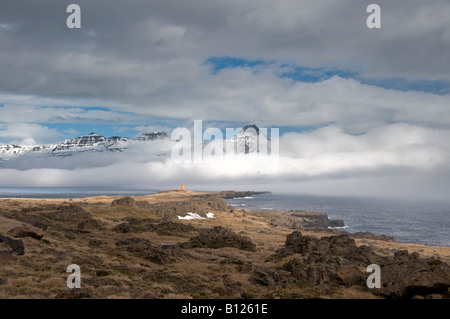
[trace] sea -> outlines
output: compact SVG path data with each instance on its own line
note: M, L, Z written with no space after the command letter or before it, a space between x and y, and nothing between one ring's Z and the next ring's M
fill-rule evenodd
M450 246L450 202L371 198L320 196L291 194L269 193L231 199L227 199L226 202L237 209L280 210L284 211L295 210L317 211L327 213L330 219L343 219L346 226L341 229L350 233L361 232L371 232L375 234L383 234L392 236L399 242L438 246ZM158 190L103 188L0 188L0 198L79 198L104 195L109 196L139 196L156 193Z

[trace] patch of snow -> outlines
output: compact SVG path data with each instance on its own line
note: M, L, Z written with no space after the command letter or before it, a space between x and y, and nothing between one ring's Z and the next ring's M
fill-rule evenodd
M177 215L178 219L182 220L186 220L201 219L205 219L205 218L200 216L200 215L196 213L188 212L186 216L182 217Z

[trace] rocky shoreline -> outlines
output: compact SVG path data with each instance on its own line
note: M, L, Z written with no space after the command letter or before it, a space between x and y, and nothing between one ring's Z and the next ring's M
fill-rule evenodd
M225 203L222 197L237 194L197 193L189 191L167 191L152 195L137 197L110 197L104 196L81 199L0 199L0 298L287 298L450 298L450 248L396 243L392 237L367 233L350 234L333 228L344 224L341 220L331 221L325 213L300 211L237 210ZM71 290L65 286L65 268L70 264L78 264L82 270L83 289ZM382 274L382 287L373 289L368 289L366 267L371 264L379 264ZM179 219L189 213L196 213L200 218L192 220Z
M272 194L271 193L270 191L222 191L218 193L216 193L220 196L225 199L242 198L246 197L250 197L254 195L268 194Z

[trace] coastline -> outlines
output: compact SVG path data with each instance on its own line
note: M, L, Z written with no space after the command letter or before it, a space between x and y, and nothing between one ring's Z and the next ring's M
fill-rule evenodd
M361 284L363 263L355 262L342 270L338 264L334 266L344 283L329 278L321 285L297 274L299 267L290 269L288 264L297 258L311 259L313 255L288 250L287 237L296 232L301 233L302 240L310 240L320 247L337 238L346 238L344 249L369 249L373 257L391 267L392 261L400 255L414 266L420 262L450 264L450 247L429 246L396 242L386 238L367 235L355 236L330 228L330 221L325 213L297 211L293 212L237 210L227 205L217 193L172 190L137 197L104 196L64 199L35 199L17 198L0 200L0 235L23 242L24 254L9 253L4 241L0 250L6 251L0 255L0 298L75 298L65 285L65 267L71 263L80 264L83 270L86 298L256 298L385 298L384 294L375 294ZM11 230L21 227L39 233L40 239L18 232L13 237ZM316 260L313 264L321 266L317 270L333 274L329 267ZM203 219L183 220L188 212L196 213ZM416 263L411 256L415 251L421 256ZM352 272L348 278L338 271ZM213 213L214 218L207 218L207 213ZM304 269L310 270L311 265L303 265ZM138 277L140 283L132 284ZM39 283L31 287L35 279ZM427 295L438 295L431 291ZM325 255L335 256L327 251ZM428 280L437 280L434 276Z

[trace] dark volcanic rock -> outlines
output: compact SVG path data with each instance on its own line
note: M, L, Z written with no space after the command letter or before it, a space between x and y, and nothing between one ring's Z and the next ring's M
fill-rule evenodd
M52 220L60 222L75 223L78 229L87 230L101 229L101 223L93 218L92 215L79 206L71 204L72 205L65 205L59 206L55 212L45 214L46 217Z
M450 286L450 266L443 262L436 262L436 260L426 259L420 259L417 253L410 254L406 251L397 251L392 259L384 262L380 264L381 276L381 289L373 289L373 293L390 298L410 298L417 295L422 296L433 294L446 295Z
M78 222L77 228L79 229L86 230L90 230L101 229L102 227L98 220L92 219L89 219Z
M330 226L328 227L344 227L345 225L344 221L341 219L330 219Z
M92 216L82 208L76 205L71 204L73 205L63 205L58 207L56 212L46 214L46 217L52 220L61 221L59 222L75 221L79 221L83 220L92 219Z
M137 207L138 205L136 201L132 198L130 197L127 197L123 198L112 201L111 206L128 206Z
M265 194L271 194L271 192L267 191L223 191L218 193L222 198L227 199L232 199L238 197L249 197L254 195Z
M0 243L4 243L9 244L10 247L13 253L15 253L19 255L24 255L25 251L24 245L22 241L23 240L18 240L12 239L8 237L1 235L0 236Z
M278 285L276 286L286 287L291 281L290 274L288 271L280 270L276 270L266 267L259 267L253 271L253 275L250 279L251 282L264 286L271 286Z
M26 237L30 237L38 240L42 239L45 233L41 230L33 227L25 226L18 226L8 231L7 234L17 238Z
M243 250L255 252L257 247L253 243L249 237L235 234L232 230L221 226L216 226L210 229L204 229L200 230L199 236L192 238L187 242L180 245L184 248L197 248L195 247L204 248L217 248L230 247L237 248Z
M212 211L231 212L234 210L231 206L228 206L224 200L219 195L213 194L207 194L205 195L201 195L191 196L189 200L169 202L164 202L149 204L149 210L158 215L162 216L167 219L175 219L179 216L186 216L190 212L197 214L205 218L207 213Z

